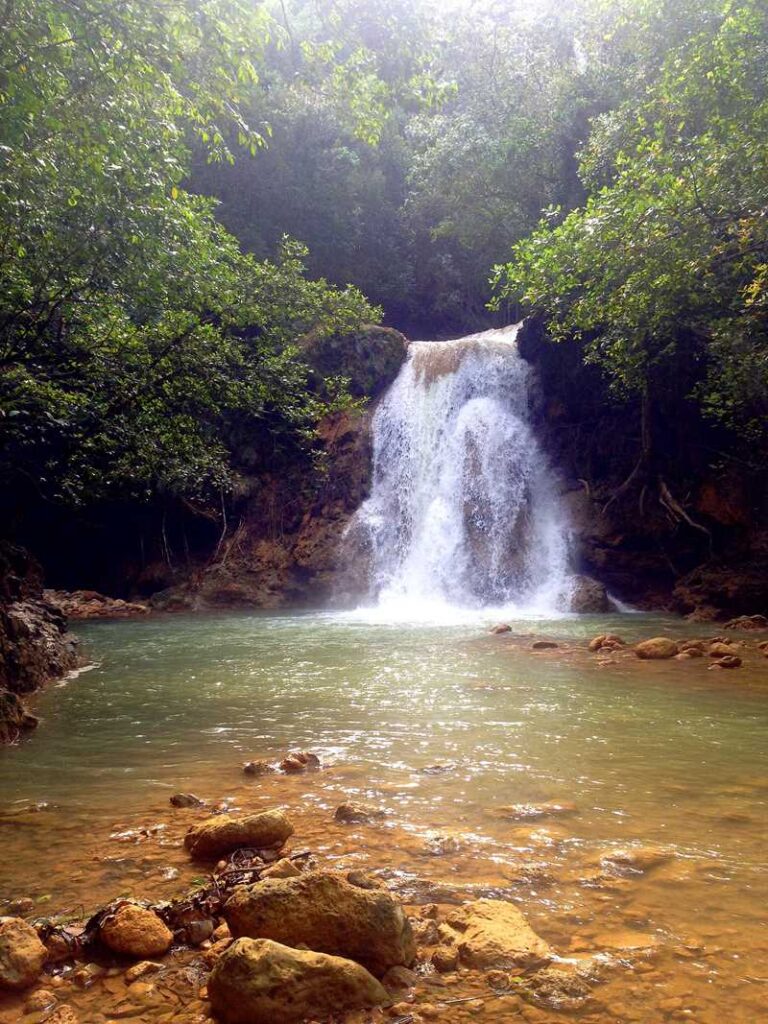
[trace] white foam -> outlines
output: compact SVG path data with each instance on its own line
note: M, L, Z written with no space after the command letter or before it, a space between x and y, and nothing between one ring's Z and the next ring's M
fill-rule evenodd
M569 608L569 525L554 475L534 435L529 418L532 369L518 354L515 327L485 332L449 342L414 342L400 374L376 410L373 423L374 459L372 494L354 516L347 533L357 533L363 549L371 551L370 602L357 613L367 621L463 622L499 618L553 617Z

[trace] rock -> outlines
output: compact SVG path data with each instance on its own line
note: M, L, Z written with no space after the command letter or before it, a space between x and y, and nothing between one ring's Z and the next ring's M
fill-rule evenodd
M572 578L572 586L570 600L570 611L582 614L604 613L610 611L610 604L605 587L595 579L582 575L577 575Z
M67 618L80 620L98 618L133 618L145 616L149 613L149 607L145 604L112 598L92 590L78 590L70 592L58 590L45 590L43 594L46 601L59 609Z
M701 640L684 640L679 643L678 647L681 652L693 652L699 655L703 655L707 647L707 641Z
M589 643L588 648L591 652L596 652L604 649L611 650L619 649L626 646L626 642L620 637L614 634L599 634Z
M743 615L730 620L723 624L723 629L754 630L761 630L768 629L768 617L758 614L753 615Z
M727 657L734 654L734 648L729 643L717 641L711 644L708 651L709 656L715 658Z
M24 1008L27 1013L40 1013L53 1007L56 1002L56 996L54 992L48 989L38 989L29 996L25 1001Z
M391 966L410 965L415 956L416 948L411 926L401 907L386 890L365 890L352 885L340 875L325 871L312 871L295 878L281 880L271 879L237 889L225 904L224 916L234 937L268 938L293 946L303 945L320 952L353 958L379 977Z
M301 870L288 858L281 858L263 870L260 875L260 879L273 878L282 879L300 876Z
M341 805L336 809L334 816L335 821L346 824L369 824L373 821L385 818L385 812L369 805L349 802Z
M145 960L131 966L125 973L124 978L127 985L133 984L132 983L151 974L156 973L162 969L162 964L153 961Z
M657 847L648 846L615 850L603 855L600 861L601 865L627 872L638 872L643 873L670 860L671 855L666 851Z
M498 624L490 629L489 633L494 635L498 635L506 633L511 632L511 626L507 624Z
M172 933L154 911L131 902L123 902L103 918L99 926L99 937L104 944L115 953L143 960L162 955L170 948L173 938Z
M74 951L72 942L68 941L67 937L61 933L53 932L46 940L45 944L46 948L46 961L53 964L57 964L66 962L74 957Z
M411 988L415 986L418 980L418 975L412 970L403 966L396 966L389 969L382 979L382 983L387 989L396 991Z
M218 961L221 956L231 945L234 940L230 936L216 940L205 952L203 958L207 966L212 967Z
M22 916L31 913L34 909L35 905L33 900L29 897L20 897L11 901L7 906L8 916Z
M493 989L500 992L508 990L511 984L510 976L507 972L499 970L489 970L486 975L486 983Z
M406 358L408 343L404 335L392 328L375 325L365 325L350 334L323 335L315 332L298 341L302 354L314 372L316 387L322 388L322 381L329 377L344 376L349 380L349 391L356 397L374 397L382 393L393 382Z
M199 946L211 938L215 929L215 923L213 919L205 917L201 917L190 921L184 926L182 934L184 941L191 946Z
M433 946L439 944L440 938L438 928L436 921L432 919L425 919L413 925L414 935L418 945L423 946Z
M559 644L553 641L541 639L533 642L531 646L531 650L538 650L555 649L559 647Z
M571 968L560 968L550 967L536 972L526 982L521 991L524 997L535 1005L556 1011L572 1013L583 1008L591 994L591 987L583 973Z
M239 938L225 951L215 965L208 984L208 992L214 1014L224 1024L298 1024L302 1021L390 1003L386 989L364 968L351 960L318 952L290 948L268 939Z
M180 808L198 808L204 806L204 801L193 794L189 793L175 793L170 798L170 804L175 807Z
M635 646L634 650L637 657L646 660L668 659L674 657L678 652L678 648L676 642L666 637L657 637L642 641Z
M441 764L440 763L427 766L421 769L422 773L428 775L441 775L450 773L456 769L456 764L452 762Z
M442 947L435 950L432 955L431 961L436 970L440 973L449 973L456 970L458 965L458 950L454 947Z
M281 811L272 810L251 815L239 817L227 814L211 817L189 830L184 839L184 845L193 857L205 859L215 859L240 847L267 848L282 846L295 830L288 819Z
M549 801L536 804L525 804L505 805L491 809L490 813L494 816L508 820L523 821L535 821L543 818L568 816L578 813L577 805L570 801Z
M751 617L751 609L768 607L768 558L764 549L752 552L749 558L741 561L715 562L706 563L693 570L677 582L673 591L673 607L684 614L702 607L717 609L718 615L733 621L733 617Z
M23 732L34 727L38 720L26 710L21 698L37 689L50 680L61 677L78 665L77 640L66 632L66 619L60 610L44 599L42 583L42 570L38 564L24 549L0 540L0 742L15 742Z
M0 743L14 743L20 738L22 734L35 728L38 723L38 718L30 713L19 696L6 690L0 689Z
M481 899L456 909L447 920L447 925L454 935L454 940L461 962L467 966L481 969L522 967L527 969L543 965L551 961L554 954L548 944L533 931L523 915L514 904L501 900Z
M381 883L371 876L358 869L353 869L346 873L346 880L352 885L367 890L379 889L382 888Z
M0 917L0 989L22 990L31 986L40 977L46 956L46 950L34 928L20 917Z
M88 963L77 968L70 976L71 982L77 987L84 990L92 986L94 982L104 974L104 968L94 963Z
M45 1018L45 1024L79 1024L79 1019L74 1010L70 1006L62 1005L55 1010L51 1015Z
M462 850L465 845L461 838L452 835L434 834L427 837L424 846L424 850L428 855L438 857L452 855Z
M735 655L727 655L719 658L716 663L720 668L729 669L741 667L742 663L742 659Z
M287 773L293 773L300 772L310 769L316 769L320 767L320 761L317 755L309 752L297 751L289 754L281 761L279 766L281 770Z
M700 658L704 656L704 652L700 647L691 645L682 646L680 653L677 657L683 657L691 659L694 658Z
M242 768L244 773L249 775L258 776L276 772L275 766L264 760L251 760L243 763Z

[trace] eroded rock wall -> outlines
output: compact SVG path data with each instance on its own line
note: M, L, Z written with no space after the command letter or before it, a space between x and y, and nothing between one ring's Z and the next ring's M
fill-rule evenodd
M764 471L726 453L729 439L701 419L696 406L687 400L688 386L682 371L679 379L660 382L648 430L653 434L652 463L639 468L642 411L638 401L613 399L596 367L583 364L581 345L575 342L551 343L540 323L528 320L518 336L522 354L537 368L541 389L537 399L536 424L551 459L565 476L566 498L576 536L579 570L602 581L613 595L640 607L667 609L701 619L729 618L735 615L765 613L768 608L768 513Z
M43 598L42 572L38 564L22 548L3 543L0 547L0 742L14 741L26 729L34 727L36 720L26 709L21 697L32 692L50 680L61 676L75 667L78 661L76 638L67 632L66 620L59 610Z

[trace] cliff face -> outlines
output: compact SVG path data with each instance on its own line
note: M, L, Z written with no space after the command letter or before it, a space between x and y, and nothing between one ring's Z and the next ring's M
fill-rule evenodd
M356 592L365 582L359 579L361 567L353 558L346 565L341 544L347 522L369 493L372 460L371 423L376 398L393 382L407 354L407 342L403 335L389 328L369 327L350 335L319 339L305 338L302 343L303 354L315 373L317 389L323 389L326 377L345 376L352 396L368 400L364 407L330 415L319 427L320 452L314 464L287 465L248 480L249 496L238 502L232 525L212 555L199 562L182 580L152 597L153 606L169 610L228 606L293 607L331 601L343 591Z
M338 555L345 526L369 491L371 458L370 411L340 413L328 418L320 427L323 455L320 468L290 467L283 472L266 474L253 481L253 496L242 502L235 524L212 558L196 566L184 581L153 596L154 607L167 610L236 606L253 606L267 608L307 606L332 599L339 568Z
M34 691L48 681L61 676L75 667L78 661L76 639L66 632L66 620L56 608L43 599L42 572L38 564L23 549L4 543L0 548L0 742L15 741L24 730L34 727L36 719L26 711L21 697Z
M596 367L584 365L578 343L552 344L540 324L528 320L518 336L522 355L536 367L541 387L535 412L538 428L550 457L563 473L579 548L580 570L601 580L613 595L644 608L664 608L704 620L765 612L768 607L768 516L764 471L727 454L728 440L699 418L694 406L685 399L685 379L662 381L651 411L632 401L620 403L611 397Z

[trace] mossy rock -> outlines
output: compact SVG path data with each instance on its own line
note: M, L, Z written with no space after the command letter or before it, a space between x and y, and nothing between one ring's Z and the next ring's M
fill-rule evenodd
M299 343L304 357L312 369L316 387L321 389L323 378L342 376L350 379L349 389L352 395L357 398L378 396L394 381L406 357L408 342L404 335L392 328L365 324L353 333L321 336L311 334L304 337Z

